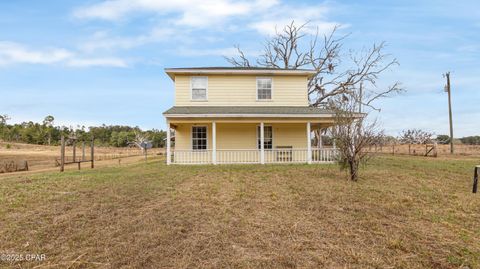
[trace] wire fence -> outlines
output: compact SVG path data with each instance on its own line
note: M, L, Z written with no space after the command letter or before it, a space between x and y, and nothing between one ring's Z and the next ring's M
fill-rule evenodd
M389 154L396 155L403 155L424 156L430 151L429 156L431 152L430 150L433 144L389 144L387 145L380 145L372 146L368 147L368 151L373 152ZM480 156L480 145L470 145L458 144L454 146L454 155L473 156ZM438 156L450 156L450 145L440 144L436 144L436 152Z
M0 173L19 171L23 171L14 167L24 167L24 161L28 166L28 170L32 171L52 168L60 166L60 147L48 146L44 147L19 145L14 145L10 148L0 146ZM119 160L118 164L125 158L146 156L142 149L135 148L94 147L94 162L100 161ZM84 147L77 145L75 152L75 161L87 161L91 160L90 149L90 145ZM153 148L146 150L147 158L150 158L165 155L165 148ZM73 148L70 146L65 148L65 162L70 163L74 161L73 156Z

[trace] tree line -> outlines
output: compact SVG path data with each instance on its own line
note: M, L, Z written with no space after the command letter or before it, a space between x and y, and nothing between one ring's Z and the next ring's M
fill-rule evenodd
M7 115L0 115L0 140L7 142L16 142L43 145L59 145L62 134L64 137L75 136L81 140L89 140L94 136L96 144L102 146L125 147L135 140L137 133L148 139L152 143L153 147L164 147L165 144L166 132L159 129L143 130L136 126L136 127L117 125L111 125L91 126L87 128L84 126L77 126L77 128L62 126L55 126L53 116L46 116L41 123L31 121L13 124L9 124L10 117Z

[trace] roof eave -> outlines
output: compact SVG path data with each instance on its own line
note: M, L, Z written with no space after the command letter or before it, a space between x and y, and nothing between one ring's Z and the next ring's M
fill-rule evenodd
M175 81L175 74L196 74L200 75L213 74L223 74L230 75L228 74L239 75L247 75L251 74L264 75L273 75L277 74L284 75L296 75L300 76L303 75L309 78L314 76L317 72L314 70L298 70L290 69L292 70L278 69L279 70L272 69L268 70L254 69L250 70L246 69L245 70L217 69L195 69L181 68L183 69L175 68L165 68L164 70L171 79Z

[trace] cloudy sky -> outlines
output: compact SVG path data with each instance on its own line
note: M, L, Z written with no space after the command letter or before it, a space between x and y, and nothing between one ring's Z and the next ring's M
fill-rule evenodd
M399 80L407 90L403 95L381 101L379 105L382 109L378 116L387 132L394 135L407 128L420 128L440 134L448 133L447 95L443 92L444 80L441 73L451 70L455 130L456 136L480 134L480 6L479 0L445 1L409 1L297 1L275 0L242 1L220 0L158 0L114 1L88 0L83 2L62 0L40 1L17 0L13 1L0 1L0 108L0 114L10 114L13 122L40 121L48 114L55 116L57 124L76 125L122 124L139 126L143 128L164 128L165 121L161 113L173 105L173 83L163 72L164 67L213 66L229 66L222 56L231 56L235 51L232 47L238 43L252 58L261 50L263 41L276 29L293 20L300 22L308 21L323 32L328 32L334 24L343 25L339 34L349 34L344 46L346 54L350 49L358 50L383 41L387 42L386 52L395 56L401 65L382 76L381 84Z

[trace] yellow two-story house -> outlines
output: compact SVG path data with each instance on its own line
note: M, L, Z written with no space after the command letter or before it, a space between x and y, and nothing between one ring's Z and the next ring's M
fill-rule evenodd
M175 83L175 105L163 113L167 121L167 164L196 164L273 163L320 163L333 161L336 152L335 148L312 147L312 130L325 128L333 124L334 115L328 110L309 106L307 89L308 81L316 72L312 70L295 70L260 68L206 67L204 68L168 68L164 70ZM172 144L171 129L174 130L174 148Z

